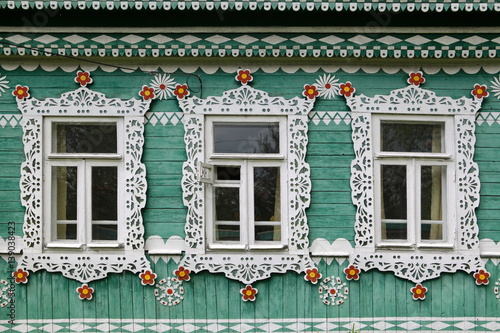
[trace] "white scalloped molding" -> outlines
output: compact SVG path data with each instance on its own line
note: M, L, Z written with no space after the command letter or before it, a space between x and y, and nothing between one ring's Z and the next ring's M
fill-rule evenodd
M17 268L31 271L46 270L50 272L60 272L63 276L85 283L106 277L108 273L118 273L126 270L136 273L151 269L144 253L144 230L141 211L146 201L146 189L145 166L141 161L142 149L144 142L144 114L148 110L150 102L135 99L125 100L114 98L107 98L104 94L92 91L84 86L79 89L62 94L60 98L50 98L39 100L33 98L17 101L17 105L23 116L23 141L26 161L21 164L21 202L26 209L23 228L24 234L24 252ZM124 165L123 182L127 189L124 193L125 210L124 214L125 238L123 249L97 252L90 251L82 252L50 252L43 246L43 204L42 189L43 183L42 128L43 120L46 116L115 117L124 117L125 150L123 160Z
M498 74L500 71L500 65L491 64L477 65L426 65L420 63L418 67L413 64L383 65L303 65L287 64L287 60L279 61L279 65L245 65L243 60L239 59L234 65L227 65L223 66L216 64L185 65L181 64L175 65L142 65L132 63L125 65L132 70L155 71L160 70L166 73L172 73L176 71L181 71L185 73L192 73L200 70L207 74L213 74L220 70L226 73L234 73L239 67L248 68L253 72L260 70L269 74L275 73L281 70L288 74L293 74L299 71L303 71L307 73L315 73L322 70L326 73L335 73L341 70L352 75L359 72L370 74L376 74L382 71L387 74L395 74L401 71L406 72L410 72L418 68L427 74L436 74L442 71L447 74L452 75L462 71L468 74L477 74L481 69L489 74ZM90 64L84 62L73 64L61 64L57 62L50 64L46 63L47 59L39 60L23 59L22 64L18 61L12 61L12 63L2 63L0 66L3 70L12 71L20 68L28 72L34 71L41 67L44 71L52 72L60 69L68 73L72 73L79 69L92 72L98 69L108 73L119 71L127 73L131 71L110 66ZM230 59L224 59L225 63L231 61ZM357 62L362 61L362 59L358 59ZM108 62L113 65L113 61Z
M185 227L186 235L186 254L179 265L196 272L207 270L213 273L223 273L229 278L248 284L267 278L273 273L284 273L290 270L301 272L315 266L309 255L308 233L309 229L305 209L309 206L311 186L309 166L305 161L307 141L307 117L315 101L296 97L289 100L279 97L269 96L267 92L244 85L237 89L225 91L221 97L212 96L202 99L196 97L178 100L184 114L185 137L187 160L183 165L182 187L183 191L183 201L188 210ZM204 161L205 147L205 115L287 116L288 177L289 196L287 204L289 211L287 251L275 252L271 251L251 252L242 251L206 252L205 222L205 186L197 178L198 163Z
M479 203L479 192L480 184L478 166L473 160L475 139L475 116L481 105L481 99L438 97L434 92L412 85L405 88L394 90L388 95L379 95L368 97L364 95L347 97L347 103L352 112L352 137L356 156L351 165L351 178L352 200L356 207L355 236L355 251L350 257L350 263L366 271L374 268L384 271L392 271L396 276L417 283L438 277L443 273L451 273L460 270L470 273L484 268L484 263L480 256L477 221L475 211ZM455 150L456 190L456 227L455 244L453 249L436 249L407 251L387 250L375 247L375 214L373 202L374 194L374 155L372 151L372 114L428 115L430 120L433 115L445 115L454 117L456 146Z

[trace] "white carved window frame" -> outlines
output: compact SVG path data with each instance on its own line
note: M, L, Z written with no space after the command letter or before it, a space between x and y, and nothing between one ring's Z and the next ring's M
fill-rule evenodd
M433 92L414 85L391 91L389 95L377 95L371 98L364 95L345 97L352 112L352 135L355 157L351 165L351 180L352 200L356 207L355 234L355 250L350 256L350 263L366 271L374 268L384 271L392 271L396 276L417 283L438 277L443 273L451 273L460 270L470 273L485 268L479 254L478 226L475 209L479 204L479 192L480 186L478 166L473 160L475 139L475 116L481 105L481 99L439 97ZM440 244L403 249L396 247L389 248L377 247L376 234L377 225L375 210L375 161L374 134L377 129L373 122L377 117L388 115L399 120L416 116L427 119L431 123L435 119L452 119L453 125L453 156L455 187L454 194L455 198L453 207L446 207L453 210L455 220L449 223L455 223L452 244Z
M151 269L144 251L144 229L141 210L145 206L147 185L145 165L141 161L144 138L144 114L148 110L150 102L135 99L125 100L114 98L107 98L104 94L93 91L85 87L62 94L60 98L48 98L42 101L32 98L16 101L23 116L23 142L26 161L21 164L21 202L26 209L23 228L24 252L17 267L32 272L42 269L52 272L60 272L64 276L85 283L104 278L110 273L119 273L125 271L136 273ZM83 122L97 122L101 119L115 118L123 125L122 136L117 138L123 146L121 182L119 187L123 190L118 193L123 203L121 208L123 240L122 246L105 246L98 249L90 248L84 251L62 243L54 247L47 247L44 232L44 227L52 221L46 220L45 187L51 185L44 183L44 142L51 137L45 131L44 124L53 117L72 119L79 119Z
M282 97L272 97L266 92L244 85L239 88L225 91L221 97L214 96L201 99L196 97L178 100L184 114L185 142L186 146L187 160L183 165L183 176L182 181L183 201L188 210L185 228L186 253L179 265L196 272L207 270L213 273L223 273L229 278L248 284L267 278L273 273L284 273L291 270L301 273L314 266L309 254L308 227L305 209L309 206L311 186L309 165L305 161L307 143L308 115L314 104L314 100L307 100L296 97L288 100ZM211 251L208 247L206 233L207 224L205 182L210 182L210 166L205 164L207 144L205 137L206 129L206 118L211 116L240 116L266 118L286 117L286 131L288 198L284 206L288 207L288 212L286 249L251 251L231 250Z

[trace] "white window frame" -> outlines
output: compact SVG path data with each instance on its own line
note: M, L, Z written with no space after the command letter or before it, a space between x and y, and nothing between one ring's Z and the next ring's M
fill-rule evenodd
M375 232L376 246L389 248L393 247L413 249L418 248L453 248L455 244L455 230L456 226L455 219L456 213L455 209L450 209L455 203L455 177L454 160L455 150L453 146L455 141L454 136L454 122L453 116L433 116L429 121L429 117L416 115L401 116L378 114L373 114L374 170L374 179L375 193L374 197L376 230ZM381 216L381 165L407 165L407 241L395 240L383 240L381 234L382 221ZM438 153L382 152L380 136L382 122L413 124L443 124L443 130L441 144L445 151ZM443 240L421 240L420 233L420 202L419 189L421 173L417 172L423 166L446 166L446 173L442 189L444 193L442 206L443 210Z
M309 166L305 161L307 141L307 116L313 107L314 101L296 97L288 100L282 97L270 97L267 92L244 85L239 88L225 91L221 97L213 96L202 99L195 97L179 99L179 105L183 109L187 160L183 166L183 176L182 183L184 204L187 208L186 227L186 253L179 265L196 272L207 270L213 273L223 273L229 278L248 284L267 278L273 273L284 273L290 270L303 272L315 266L309 255L308 228L305 210L309 205L311 185ZM265 242L224 244L213 241L213 203L210 194L216 165L237 165L250 162L256 165L280 165L282 169L280 187L288 191L282 191L282 241L278 244L266 244ZM210 150L213 145L212 124L218 121L239 123L246 122L271 123L280 121L280 154L257 154L253 155L233 154L215 154ZM244 193L241 198L251 205L252 195Z
M480 186L478 165L473 161L475 137L475 116L481 105L482 100L477 98L470 99L464 97L457 99L439 96L432 91L410 84L408 87L391 91L388 95L377 95L373 97L362 95L351 95L346 98L352 117L351 126L355 157L351 165L351 178L352 200L357 209L354 226L356 246L350 256L350 264L364 270L377 269L383 271L390 271L399 277L417 283L439 277L443 272L452 273L460 270L471 273L485 268L479 252L478 226L475 209L479 204L479 192ZM418 232L412 231L412 242L381 242L380 225L380 192L379 165L392 160L403 163L405 159L413 160L422 159L447 166L447 218L449 222L446 232L446 240L442 242L417 242ZM385 119L407 122L415 121L432 123L445 122L444 153L440 154L415 153L405 154L390 152L381 152L379 139L380 121Z
M207 244L208 249L213 250L231 249L236 250L278 250L287 248L287 210L284 204L288 201L287 197L288 189L287 175L286 128L286 117L263 117L257 116L251 117L245 116L241 117L237 116L207 116L205 137L206 147L206 164L211 165L215 173L217 166L239 166L241 178L237 186L228 182L226 186L217 181L214 173L213 181L206 185L206 192ZM280 196L281 234L280 241L255 241L254 232L255 221L253 219L254 198L253 193L253 180L251 170L255 167L278 167L280 171ZM214 152L214 138L213 127L215 123L238 124L250 124L277 123L279 127L279 154L223 154ZM213 197L214 187L220 186L227 187L238 187L240 198L240 217L241 222L240 241L218 241L214 240L215 226L215 201Z
M44 117L44 184L43 189L45 198L53 198L44 202L44 221L51 221L45 224L44 237L46 248L78 248L84 250L95 248L116 248L123 247L124 237L123 223L118 223L124 219L123 196L117 195L117 219L116 223L117 227L117 240L92 240L91 231L93 222L91 218L91 168L95 166L102 167L108 166L117 168L117 193L123 193L123 137L123 118L115 118L69 117ZM83 124L88 125L115 124L117 133L117 153L76 154L60 153L54 152L54 137L53 128L54 124ZM77 229L77 240L71 240L56 239L56 219L57 203L52 192L55 185L52 178L52 167L69 166L78 168ZM109 224L103 221L98 224Z
M125 271L140 273L151 269L144 250L142 209L145 205L147 184L145 166L141 161L144 138L144 116L151 102L134 99L126 100L107 98L104 94L93 91L85 87L62 94L60 98L49 98L42 100L31 98L16 101L23 116L23 141L26 161L21 165L21 202L26 208L23 230L24 250L17 267L32 272L44 269L50 272L59 272L65 277L85 283L104 278L110 273L119 273ZM63 240L55 240L52 233L54 205L52 192L51 167L56 166L80 165L79 173L89 172L90 165L118 166L118 241L92 241L87 237L75 241ZM52 152L52 126L53 122L84 123L108 123L113 122L117 124L117 154L64 154ZM84 223L84 212L80 212L80 235L91 234L91 225L88 218ZM85 191L78 200L90 203L90 191ZM86 185L79 180L78 186L82 188ZM84 206L80 204L79 209L84 210Z

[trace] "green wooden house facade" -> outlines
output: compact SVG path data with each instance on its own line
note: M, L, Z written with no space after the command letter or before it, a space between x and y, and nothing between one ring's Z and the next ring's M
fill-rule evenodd
M336 0L206 1L36 1L0 0L0 315L0 332L348 332L500 332L500 225L498 200L500 196L500 33L498 26L500 2L489 1L340 1Z

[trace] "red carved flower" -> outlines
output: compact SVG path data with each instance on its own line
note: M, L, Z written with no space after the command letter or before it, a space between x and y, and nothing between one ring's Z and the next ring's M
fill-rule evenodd
M247 301L249 300L251 301L255 301L256 297L257 292L258 294L258 289L254 288L253 289L251 285L247 285L246 287L240 290L240 292L242 295L242 297L243 301Z
M83 87L87 85L87 84L91 84L93 81L94 80L90 77L90 73L88 72L79 71L78 70L77 75L74 80L75 80L75 82L80 84Z
M139 93L139 95L143 97L144 100L154 99L155 95L154 92L154 88L150 88L150 87L144 85Z
M253 80L253 78L250 72L250 70L244 70L240 69L237 73L238 73L235 78L236 80L241 82L244 86L245 85Z
M15 278L15 282L18 283L27 283L28 279L26 278L29 276L29 272L24 270L20 268L18 270L12 273L13 277Z
M352 86L351 82L346 82L345 84L341 84L340 87L339 93L342 95L346 96L344 97L349 97L355 92L355 88Z
M157 275L148 270L141 274L140 273L140 278L142 279L141 283L143 284L141 285L154 285Z
M311 268L313 269L308 269L306 270L306 274L304 277L304 278L306 281L310 281L311 283L316 284L321 277L322 277L321 273L318 272L317 268Z
M76 289L76 290L79 294L79 298L82 300L85 299L90 300L92 299L92 295L94 291L94 289L89 287L87 284L82 284L82 286L81 287Z
M419 85L424 83L425 81L425 79L422 72L417 72L413 73L410 73L407 82L414 85L419 86Z
M414 300L424 300L426 296L425 295L428 290L427 288L422 286L421 284L417 284L414 288L411 288L412 296Z
M190 279L190 274L189 276L190 271L181 266L176 270L174 271L174 275L176 275L177 276L179 281L189 281Z
M487 285L489 282L490 273L484 270L479 270L478 272L474 274L474 276L476 280L476 284L479 285Z
M355 281L359 280L359 277L360 269L357 268L353 265L352 265L345 269L344 270L344 271L346 275L346 279L349 280L355 280Z
M482 97L486 97L490 94L487 91L487 86L485 85L476 84L474 87L474 88L471 93L479 99L484 98Z
M317 95L318 97L319 92L317 91L317 87L313 85L304 85L304 89L303 93L302 93L304 97L306 97L310 99L315 99Z
M28 91L29 91L29 88L26 86L17 85L15 89L12 93L13 96L17 97L17 99L20 99L29 98L30 95Z
M176 95L178 99L181 99L185 97L189 96L190 93L186 84L182 85L177 85L175 90L174 91L174 95Z

